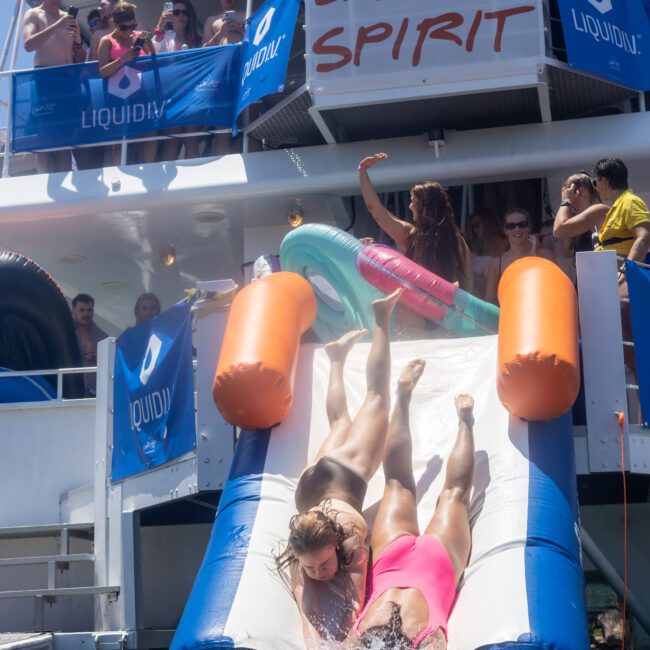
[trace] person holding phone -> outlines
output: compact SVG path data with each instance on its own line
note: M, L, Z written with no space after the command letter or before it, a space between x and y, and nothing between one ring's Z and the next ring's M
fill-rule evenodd
M201 47L201 34L195 10L190 0L179 0L172 2L164 2L162 11L156 28L153 32L153 45L158 53L170 52ZM182 145L185 149L185 159L198 158L202 136L189 137L165 139L162 143L161 159L165 161L177 160ZM172 135L200 131L206 128L198 125L174 128L163 131L163 135Z
M220 0L223 13L211 16L206 20L203 32L203 46L220 46L242 42L245 28L245 13L236 7L236 0Z
M98 52L99 74L105 78L111 76L124 66L139 56L153 54L155 51L149 35L137 30L138 25L135 12L135 5L125 2L120 2L113 8L112 17L115 27L113 31L103 37L99 44ZM151 141L138 145L143 163L154 162L157 150L157 141ZM119 165L119 149L115 146L113 152L114 163Z
M80 33L76 17L76 9L71 7L72 13L67 13L60 9L60 0L44 0L41 4L25 13L23 25L23 38L25 51L34 53L34 68L57 66L82 62L86 59L86 51ZM47 153L36 153L37 169L39 173L67 171L71 168L71 155L69 150ZM38 81L36 81L37 95L41 95ZM73 93L79 89L71 88L69 92ZM49 90L43 87L43 91Z

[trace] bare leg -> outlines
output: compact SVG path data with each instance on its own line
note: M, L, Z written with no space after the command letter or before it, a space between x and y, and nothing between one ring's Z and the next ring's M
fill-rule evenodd
M331 455L342 462L362 477L365 481L369 480L376 471L382 459L387 432L390 403L389 385L390 377L390 324L392 311L402 290L398 290L385 298L373 302L376 323L366 368L367 392L366 397L357 415L350 426L345 443Z
M425 362L419 358L408 364L399 378L396 394L396 402L388 429L383 464L386 483L379 509L372 531L371 544L376 559L388 545L398 537L405 534L419 535L416 505L416 490L412 465L412 444L409 420L409 409L412 393L425 367Z
M460 395L455 399L459 420L459 426L457 439L448 460L445 481L434 515L425 532L439 539L448 551L453 564L457 583L466 568L471 547L471 535L469 521L470 494L474 479L473 398L467 395Z
M355 330L347 333L337 340L326 345L325 350L330 360L330 372L326 402L326 407L330 430L317 455L315 461L339 447L345 442L351 421L349 414L345 390L343 372L345 361L349 352L358 339L368 331L364 330Z

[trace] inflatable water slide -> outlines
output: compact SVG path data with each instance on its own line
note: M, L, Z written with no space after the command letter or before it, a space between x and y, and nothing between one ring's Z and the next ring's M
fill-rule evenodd
M572 429L570 410L579 388L576 298L572 284L554 264L538 258L521 259L506 270L499 286L500 314L411 265L405 268L384 250L367 250L345 233L322 227L302 233L304 226L290 236L304 241L282 244L282 270L247 286L233 301L215 378L214 397L225 418L242 428L229 478L221 500L210 541L171 649L244 648L259 650L301 650L305 647L296 603L275 570L273 557L286 543L298 477L316 453L328 430L325 406L329 364L321 345L300 344L301 334L311 327L326 341L351 327L372 326L369 300L397 284L405 289L401 298L460 336L456 338L392 342L391 347L393 385L406 362L420 356L428 361L411 403L411 424L420 526L430 519L443 483L446 461L458 430L453 398L461 391L475 396L476 477L471 502L472 551L448 625L448 649L580 650L588 647L581 562ZM365 394L365 365L370 343L357 343L348 358L344 375L351 414L357 411ZM384 488L381 469L370 483L363 510L371 520ZM334 254L323 254L323 236L339 243Z
M80 354L70 307L61 290L52 277L34 261L17 253L0 250L0 403L11 403L53 400L57 393L57 374L43 376L37 375L14 377L2 377L2 373L8 371L28 371L67 368L77 368L81 366ZM67 398L83 397L84 392L82 375L66 375L62 381L63 395Z

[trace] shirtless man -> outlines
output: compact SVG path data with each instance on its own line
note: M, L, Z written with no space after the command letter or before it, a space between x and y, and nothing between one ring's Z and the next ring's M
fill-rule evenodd
M243 40L245 25L245 12L236 9L237 0L220 0L222 9L224 13L217 15L210 16L206 21L204 27L202 41L204 46L218 46L238 43ZM235 11L235 14L225 14L230 11Z
M78 22L60 9L60 0L43 0L42 4L26 12L24 19L23 35L25 51L34 53L34 68L72 64L85 61L86 51L80 35ZM71 165L71 156L69 150L49 153L37 153L37 172L42 173L70 170Z
M102 37L112 32L115 28L113 19L112 18L112 11L118 0L100 0L99 4L97 8L101 19L106 25L104 28L98 29L94 32L91 38L88 59L89 61L93 61L97 60L99 43Z

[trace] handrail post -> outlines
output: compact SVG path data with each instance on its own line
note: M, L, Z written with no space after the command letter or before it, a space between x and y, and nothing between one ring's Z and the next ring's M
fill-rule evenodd
M13 90L13 72L15 69L20 39L20 30L17 29L18 19L14 25L14 37L12 55L10 65L10 70L12 74L10 77L9 86L7 112L7 126L5 136L5 148L3 156L3 161L2 178L9 178L9 171L10 153L12 148L13 128L13 119L14 121L13 106L14 97ZM26 0L19 0L19 16L24 14Z

